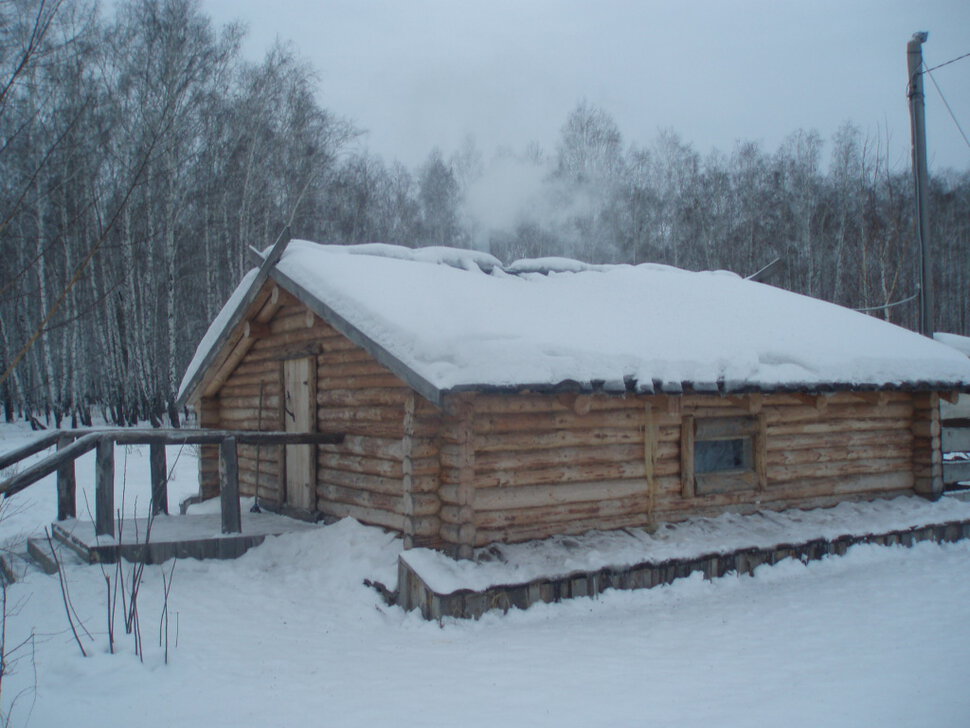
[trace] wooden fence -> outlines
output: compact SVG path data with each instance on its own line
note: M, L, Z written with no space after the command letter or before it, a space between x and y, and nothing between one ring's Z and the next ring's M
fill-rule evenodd
M115 536L114 510L114 444L148 445L150 450L151 507L153 514L168 513L166 445L187 445L216 444L220 445L220 472L222 533L239 533L241 529L237 445L242 444L258 445L341 444L345 435L334 433L303 433L209 430L124 430L54 431L23 447L0 456L0 471L44 450L56 446L56 452L0 483L0 493L7 499L52 473L57 473L57 521L76 517L76 485L75 460L91 450L96 450L95 505L95 528L98 535Z

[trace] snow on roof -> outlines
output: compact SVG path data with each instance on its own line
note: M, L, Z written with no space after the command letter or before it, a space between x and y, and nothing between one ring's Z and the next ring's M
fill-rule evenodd
M950 347L970 357L970 337L948 333L936 332L933 338L937 341Z
M481 252L438 247L413 250L389 245L331 246L297 240L291 241L272 276L283 282L288 279L437 391L454 389L547 387L571 381L583 388L623 389L634 385L639 391L721 390L910 386L965 387L970 383L970 362L956 351L907 330L845 308L742 278L730 272L692 272L655 264L595 266L559 258L519 261L504 269L496 258ZM221 314L199 348L211 341ZM189 369L182 389L195 374Z
M208 328L185 372L180 387L177 400L181 400L190 384L195 379L209 354L219 343L221 337L226 328L232 324L232 320L238 308L246 298L258 276L258 269L251 269L243 278Z

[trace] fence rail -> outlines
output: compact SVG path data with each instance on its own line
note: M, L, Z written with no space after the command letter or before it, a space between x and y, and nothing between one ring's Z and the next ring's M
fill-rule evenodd
M223 533L240 533L241 517L239 501L238 460L237 445L242 444L254 445L341 444L344 438L343 433L306 433L217 430L113 430L83 431L58 430L45 435L31 443L0 457L0 470L51 447L57 446L56 452L0 483L0 495L9 498L51 474L57 472L58 509L57 521L76 517L76 458L96 449L95 498L95 528L98 535L114 536L114 448L115 444L132 445L148 445L150 449L151 514L168 513L166 445L220 445L220 477L222 528Z

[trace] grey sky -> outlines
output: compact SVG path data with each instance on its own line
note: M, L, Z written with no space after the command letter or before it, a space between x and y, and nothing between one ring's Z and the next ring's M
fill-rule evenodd
M970 51L970 3L965 0L803 0L799 2L686 0L677 3L627 0L494 0L467 2L455 0L203 0L203 9L218 23L239 19L250 26L244 54L257 60L277 37L289 41L320 73L322 104L368 131L362 144L377 153L412 165L421 162L435 144L449 154L470 134L486 155L502 144L519 150L532 140L551 148L568 113L582 97L612 114L628 143L649 144L660 128L671 128L704 153L715 147L729 153L737 139L761 141L769 150L797 128L816 129L827 140L843 121L850 120L884 144L888 133L893 163L908 164L909 130L906 96L905 43L916 30L930 31L924 57L930 67ZM927 116L931 167L970 168L970 151L927 78ZM970 62L968 58L933 72L965 132L970 136Z

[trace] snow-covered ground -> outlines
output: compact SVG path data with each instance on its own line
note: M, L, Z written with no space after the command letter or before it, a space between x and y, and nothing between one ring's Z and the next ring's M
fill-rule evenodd
M23 647L3 680L3 711L8 711L15 696L11 726L207 726L374 726L407 723L431 726L822 726L968 726L970 717L970 544L921 544L913 548L856 546L844 557L805 564L792 561L758 569L753 577L727 577L707 583L697 576L654 590L621 592L486 616L478 622L429 623L384 604L363 578L394 582L399 539L351 521L273 539L233 562L179 561L169 602L169 665L158 642L162 595L162 567L147 567L139 603L146 654L142 665L118 622L119 654L107 655L104 578L98 566L69 566L66 574L74 607L92 636L81 638L90 656L82 657L68 629L56 578L35 574L8 589L7 646L33 636L33 651ZM45 523L54 513L53 482L50 478L7 502L20 510L0 523L1 537ZM126 503L147 506L147 454L132 448L127 457ZM187 448L181 455L171 488L173 502L194 490L194 458ZM31 434L0 426L0 451L16 447ZM80 485L90 490L94 464L83 459L77 468Z

